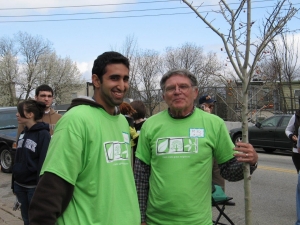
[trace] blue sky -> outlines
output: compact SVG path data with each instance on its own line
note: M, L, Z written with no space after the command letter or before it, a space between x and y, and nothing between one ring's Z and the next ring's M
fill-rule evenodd
M32 35L39 35L53 43L54 50L62 57L68 56L74 61L76 61L85 78L89 80L93 61L100 53L113 49L120 49L127 36L134 35L140 49L152 49L162 53L166 47L177 47L187 42L191 42L204 47L205 51L216 51L222 57L220 50L222 46L221 39L210 30L206 26L184 3L179 0L175 1L155 0L112 0L108 1L100 0L87 0L83 1L75 0L66 0L62 1L58 0L39 1L25 0L0 0L0 36L7 36L11 37L15 34L20 31L26 32ZM253 8L253 17L259 24L260 18L267 10L271 11L271 7L276 1L272 0L266 1L258 0L252 2ZM210 11L217 8L218 1L214 0L208 1L193 0L193 4L197 6L203 3L202 7L198 11ZM80 15L59 16L19 17L12 17L10 16L88 13L95 13L100 12L103 13ZM227 28L217 14L209 13L210 19L215 19L214 25L222 30ZM60 20L65 19L85 19L83 20L31 22L21 22L9 23L4 21L13 21ZM293 29L299 29L299 19L293 19L289 26ZM86 5L103 5L95 7L63 7L64 6L82 6ZM103 12L122 11L128 11L131 10L143 10L130 12L104 13ZM159 14L172 14L168 16L140 16L143 15L157 15ZM297 4L296 7L300 7L298 0L291 0L291 2ZM91 19L86 18L105 18L107 17L123 17L121 18ZM7 10L7 8L35 8L33 9L19 9ZM238 0L232 0L227 3L238 3ZM61 7L63 8L41 8L43 7ZM232 7L234 9L238 6L233 4Z

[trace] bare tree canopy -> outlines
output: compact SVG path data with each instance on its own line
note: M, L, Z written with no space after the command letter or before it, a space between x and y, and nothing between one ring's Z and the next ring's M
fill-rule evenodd
M186 69L193 73L197 78L199 84L199 88L200 92L205 87L211 86L215 86L219 84L216 80L216 76L220 73L222 69L222 65L216 54L212 52L206 54L201 46L196 45L191 43L186 43L176 48L172 47L168 47L166 50L166 53L164 57L165 68L168 70L175 69Z
M146 105L149 111L149 115L152 115L155 108L160 102L161 98L161 94L159 90L159 80L162 74L161 72L163 64L160 56L158 52L151 50L146 50L138 53L136 60L137 72L135 77L136 81L139 91L139 95L136 99L143 100Z
M69 57L63 58L57 56L49 41L39 36L33 36L24 32L20 32L14 35L14 38L2 37L0 40L0 71L1 91L0 105L6 106L15 105L22 99L28 99L29 97L33 97L35 88L42 84L47 84L52 87L56 96L56 103L60 104L65 103L69 103L72 97L72 93L76 92L84 87L84 81L76 64Z
M13 106L15 101L16 94L15 93L15 83L17 79L18 71L17 51L15 48L13 41L8 38L4 37L0 39L0 105L7 106Z
M42 72L38 64L40 63L41 57L45 54L52 52L52 44L48 40L44 40L43 38L39 36L34 37L26 33L20 32L15 35L15 39L17 43L19 51L19 55L21 59L20 62L20 71L19 78L17 83L20 87L21 96L24 96L27 100L30 95L31 91L33 91L38 85L37 79L38 75Z

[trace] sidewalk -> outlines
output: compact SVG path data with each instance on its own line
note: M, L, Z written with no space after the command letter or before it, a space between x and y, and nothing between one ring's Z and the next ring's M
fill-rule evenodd
M11 189L11 174L9 173L4 173L0 171L0 225L22 225L24 224L21 218L21 214L20 210L14 211L13 212L13 208L14 202L16 198Z
M20 211L14 211L11 209L9 209L1 204L0 209L0 225L22 225L24 224L21 218Z

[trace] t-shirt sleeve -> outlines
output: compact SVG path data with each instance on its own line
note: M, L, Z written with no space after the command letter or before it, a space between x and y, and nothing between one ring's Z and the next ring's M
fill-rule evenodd
M224 163L233 158L234 151L233 149L235 145L233 143L231 139L227 128L224 122L222 121L220 121L219 127L220 127L219 131L217 134L216 146L214 150L214 156L219 164L220 164Z
M151 159L151 148L150 141L151 141L147 134L147 123L143 123L145 124L143 125L139 135L139 139L136 153L136 157L138 158L145 163L145 164L150 165Z
M62 117L56 127L56 131L51 140L46 158L42 168L41 175L45 172L50 172L55 174L73 185L75 184L77 177L80 172L82 168L82 154L84 147L84 141L82 137L84 133L83 130L82 122L79 118L71 117Z

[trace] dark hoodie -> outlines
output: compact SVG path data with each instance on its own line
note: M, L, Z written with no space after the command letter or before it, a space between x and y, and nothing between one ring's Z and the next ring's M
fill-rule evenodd
M21 133L17 143L17 147L16 151L15 160L13 167L13 181L17 182L18 184L28 186L32 186L37 185L41 168L45 159L51 137L49 131L49 124L42 122L38 122L29 129L26 127Z

